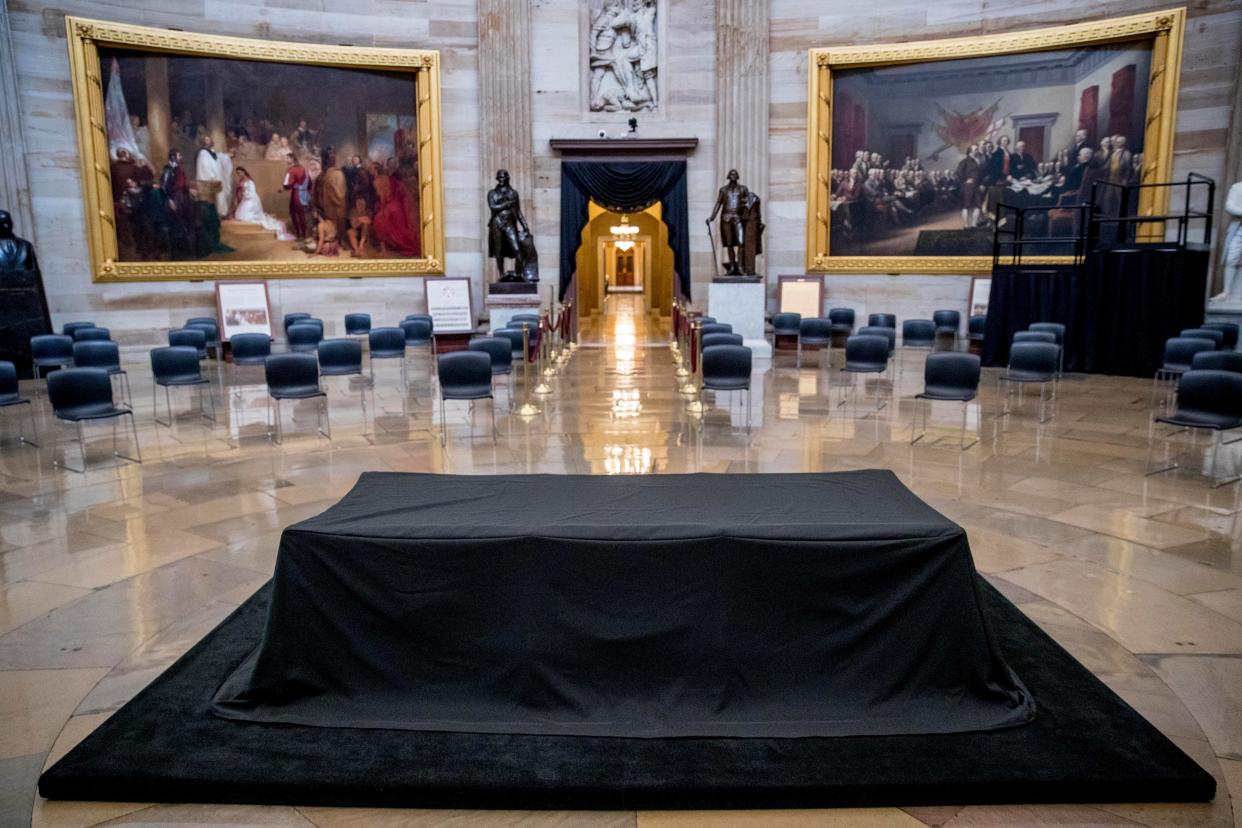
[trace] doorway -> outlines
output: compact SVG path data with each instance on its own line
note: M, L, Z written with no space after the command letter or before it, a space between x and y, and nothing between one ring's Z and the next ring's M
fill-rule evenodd
M662 219L662 207L658 202L641 211L624 213L609 210L593 200L588 203L589 221L582 231L581 244L577 252L577 302L580 339L584 342L608 342L615 327L613 316L619 313L632 320L638 319L647 339L658 341L668 337L675 289L673 255L668 243L668 230Z

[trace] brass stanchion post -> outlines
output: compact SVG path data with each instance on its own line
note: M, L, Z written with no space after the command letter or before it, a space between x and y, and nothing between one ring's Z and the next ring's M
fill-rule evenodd
M524 394L524 402L517 410L517 415L526 417L540 414L540 409L531 402L531 391L529 374L530 346L529 323L522 322L523 337L522 360L523 364L522 375Z
M702 339L701 331L702 323L696 320L693 325L690 347L694 357L694 369L689 382L689 393L694 397L687 405L687 412L693 415L699 416L703 414L704 410L702 399L702 380L703 376Z
M554 375L555 371L551 366L546 364L546 339L541 318L538 329L539 333L536 356L536 377L538 383L532 392L541 396L550 394L552 390L546 381L547 377Z

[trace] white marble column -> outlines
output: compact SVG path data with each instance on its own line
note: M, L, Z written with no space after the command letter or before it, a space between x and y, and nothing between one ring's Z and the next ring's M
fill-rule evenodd
M742 183L767 203L768 179L769 86L768 79L769 45L769 3L752 0L716 0L716 135L717 139L716 158L718 185L723 184L729 169L737 169Z
M510 172L512 188L518 192L527 222L534 224L533 164L531 100L531 68L530 9L528 0L478 0L478 46L480 105L479 157L485 190L494 186L496 170L504 168ZM486 274L488 280L495 278L489 269ZM483 233L484 251L486 256L486 233Z
M30 190L26 165L26 150L22 126L23 122L18 95L16 58L10 35L9 17L6 0L0 0L0 149L0 208L9 212L13 219L17 235L33 241L35 235Z

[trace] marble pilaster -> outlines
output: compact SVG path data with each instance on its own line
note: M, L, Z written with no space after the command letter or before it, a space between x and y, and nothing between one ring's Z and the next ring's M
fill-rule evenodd
M493 186L496 171L503 168L509 171L512 185L521 199L524 214L529 224L534 224L532 127L531 40L530 3L526 0L479 0L478 7L480 124L479 129L479 154L483 187L488 190ZM485 283L492 277L485 263ZM483 234L483 252L486 257L487 238Z
M722 185L730 168L738 170L742 183L766 202L768 191L769 73L769 3L756 3L751 0L716 0L716 133L718 148L716 155L716 177Z
M18 93L16 57L11 43L9 15L6 2L0 2L0 147L4 148L0 153L0 209L7 210L13 217L16 232L23 237L34 241L34 226L26 164L26 151Z

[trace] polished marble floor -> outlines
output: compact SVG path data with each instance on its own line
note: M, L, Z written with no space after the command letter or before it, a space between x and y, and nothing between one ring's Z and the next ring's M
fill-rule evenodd
M1242 825L1229 796L1242 796L1242 531L1238 485L1211 489L1194 469L1146 478L1150 383L1132 379L1067 376L1050 421L1040 426L1033 397L1005 418L989 371L979 401L967 408L966 432L980 443L960 452L961 406L936 404L927 437L911 447L913 395L921 385L922 352L906 353L890 379L857 384L843 406L838 404L848 383L816 353L797 370L792 355L756 364L751 434L741 399L708 399L702 426L686 413L663 334L628 297L613 296L604 317L584 329L582 346L554 378L534 417L512 416L503 383L493 443L487 405L449 404L449 444L441 449L425 354L411 356L408 394L402 391L396 366L377 362L374 388L343 377L328 380L333 439L317 436L313 403L284 409L285 443L276 447L266 438L266 405L259 372L225 370L215 390L218 424L198 418L187 392L174 397L175 424L168 429L152 421L150 373L140 363L130 366L144 464L113 462L109 427L94 427L89 472L78 475L51 467L53 437L71 438L39 407L41 449L18 445L11 418L0 435L0 825L192 824L336 825L949 826L1018 825ZM281 528L327 507L367 469L485 474L515 472L596 473L824 471L891 467L918 495L967 528L978 568L1052 636L1219 779L1219 795L1213 804L899 808L777 812L524 813L46 802L34 793L37 775L118 708L261 585L272 571ZM876 414L877 393L889 404Z

